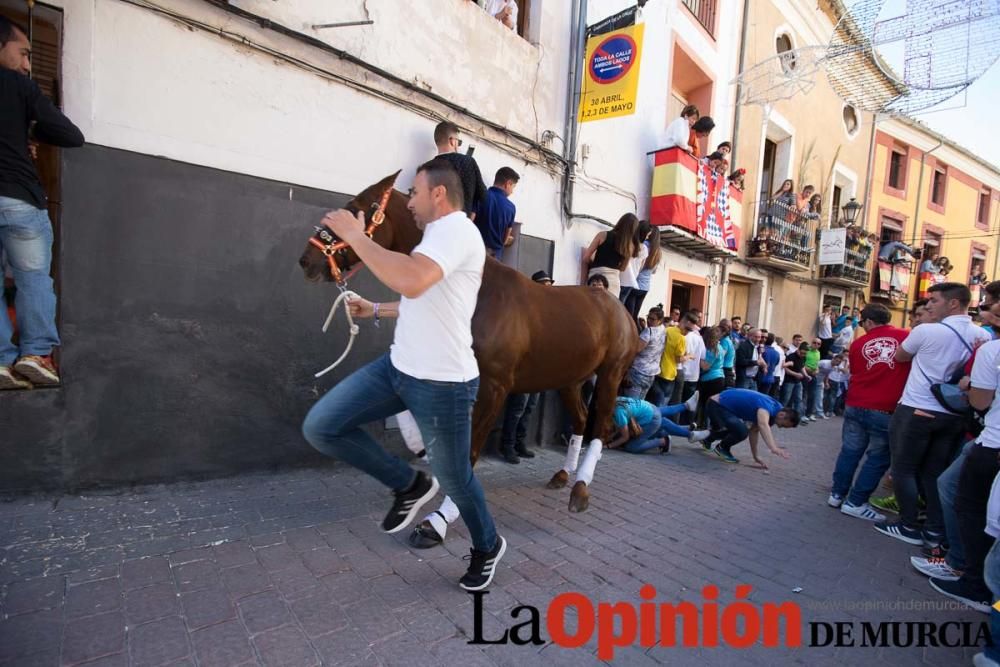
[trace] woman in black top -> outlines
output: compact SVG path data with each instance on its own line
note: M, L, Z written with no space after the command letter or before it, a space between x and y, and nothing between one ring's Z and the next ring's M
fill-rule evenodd
M620 272L632 258L638 254L639 243L638 239L639 219L633 214L629 213L622 216L612 230L599 232L582 255L580 284L585 284L591 275L602 274L608 282L608 289L617 299L620 294Z

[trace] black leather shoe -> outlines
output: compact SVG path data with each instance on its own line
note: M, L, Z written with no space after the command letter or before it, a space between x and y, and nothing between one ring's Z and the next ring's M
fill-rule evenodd
M519 464L520 459L516 453L512 451L502 451L502 457L507 463L514 464Z
M515 447L515 451L517 455L521 458L526 458L530 459L535 457L535 453L527 449L527 447L523 445L519 447Z

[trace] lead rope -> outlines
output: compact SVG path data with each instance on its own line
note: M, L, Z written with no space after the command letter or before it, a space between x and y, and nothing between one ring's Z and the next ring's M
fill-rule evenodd
M352 297L357 297L358 295L352 291L341 288L341 293L335 300L323 325L322 332L325 333L328 329L334 317L338 307L343 301L344 305L344 310L349 326L350 337L346 348L339 358L329 366L323 370L315 374L314 377L318 378L322 376L335 368L347 357L360 330L358 325L354 321L350 311L350 307L347 300Z

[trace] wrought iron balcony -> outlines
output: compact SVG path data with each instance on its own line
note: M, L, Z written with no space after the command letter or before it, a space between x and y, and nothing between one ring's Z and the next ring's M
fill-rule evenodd
M759 202L754 236L749 244L746 262L785 272L805 271L809 269L814 250L813 243L813 230L816 220L816 216L800 214L793 204L777 200Z
M856 232L852 234L852 228L841 232L837 229L818 231L821 249L823 245L823 234L832 235L842 234L846 238L843 248L843 256L839 263L824 263L824 253L820 251L820 279L824 282L841 286L855 288L863 288L869 285L871 278L871 265L874 249L867 241L860 239Z
M714 31L717 6L717 0L682 0L683 3L705 29L714 37L715 35Z

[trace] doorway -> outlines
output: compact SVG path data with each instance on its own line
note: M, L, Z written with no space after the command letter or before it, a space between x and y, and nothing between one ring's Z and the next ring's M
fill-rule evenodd
M737 316L741 318L743 322L750 322L749 313L750 292L751 284L732 280L728 283L726 302L726 308L722 315L723 318L730 318Z

